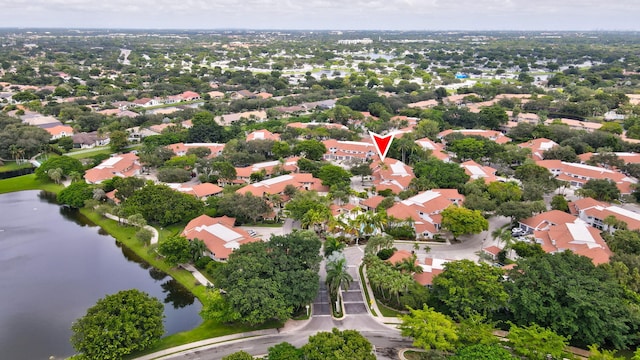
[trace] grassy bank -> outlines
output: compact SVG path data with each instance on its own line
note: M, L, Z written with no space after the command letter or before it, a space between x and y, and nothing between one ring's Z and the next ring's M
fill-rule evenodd
M7 161L3 164L5 165L0 166L0 172L5 172L17 170L25 168L29 168L33 166L32 164L28 162L24 162L20 164L19 164L14 161Z
M206 288L197 282L190 272L168 265L156 253L136 239L135 234L138 229L128 226L121 226L115 221L103 217L95 212L88 209L81 209L82 214L99 226L154 267L165 272L189 290L202 302L206 294ZM167 336L163 338L153 347L142 353L135 354L135 356L151 353L176 346L215 337L250 331L279 327L284 324L274 322L265 324L259 327L252 327L240 325L229 325L207 320L202 322L199 326L191 330ZM159 230L160 241L176 234L183 228L179 225L174 225Z
M43 190L55 193L57 193L63 189L63 186L49 181L43 181L36 179L35 174L30 174L12 178L0 180L0 194L28 190Z

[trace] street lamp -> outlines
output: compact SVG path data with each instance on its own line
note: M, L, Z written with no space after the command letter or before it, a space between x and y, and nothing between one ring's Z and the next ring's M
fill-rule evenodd
M307 317L309 317L310 313L309 315L310 306L308 304L304 307L306 307L307 313Z

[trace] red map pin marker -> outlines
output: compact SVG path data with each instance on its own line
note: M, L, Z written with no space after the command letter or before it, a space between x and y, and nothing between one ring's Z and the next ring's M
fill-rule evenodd
M375 146L378 153L382 162L385 158L390 147L390 145L394 137L394 134L390 134L383 136L377 134L369 131L369 133Z

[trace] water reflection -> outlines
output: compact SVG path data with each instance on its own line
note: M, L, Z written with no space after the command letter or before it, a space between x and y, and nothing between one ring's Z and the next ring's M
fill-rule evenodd
M171 279L161 284L161 287L166 295L164 302L166 304L172 304L173 308L176 309L182 308L190 305L194 303L195 298L186 288L181 285L174 279Z

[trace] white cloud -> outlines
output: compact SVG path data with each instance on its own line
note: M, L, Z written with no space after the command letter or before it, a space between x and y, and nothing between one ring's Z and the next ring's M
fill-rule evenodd
M0 0L0 7L4 14L12 14L3 18L3 26L22 26L99 27L114 26L142 28L147 27L184 27L201 28L224 27L249 28L302 28L425 29L504 29L534 28L545 29L587 29L591 28L610 29L640 28L640 23L636 19L640 11L640 1L632 0L394 0L216 0Z

